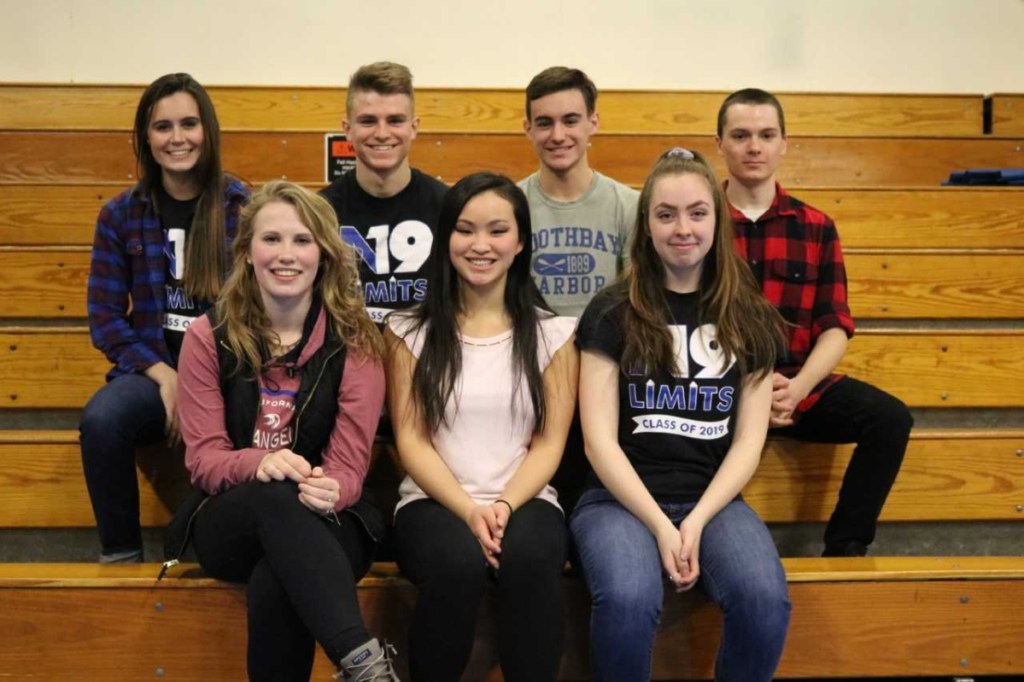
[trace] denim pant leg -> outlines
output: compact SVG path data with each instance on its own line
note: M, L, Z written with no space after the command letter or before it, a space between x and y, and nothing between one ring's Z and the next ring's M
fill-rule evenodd
M623 507L606 490L590 490L581 497L570 520L579 566L591 595L592 602L590 642L594 680L613 682L647 682L650 678L653 645L662 607L663 595L662 569L655 538L643 523Z
M129 374L116 377L96 392L84 408L80 426L83 469L100 537L103 555L109 555L142 550L139 516L139 494L135 462L135 448L158 441L165 434L165 411L157 383L142 375Z
M785 574L767 527L745 502L736 500L730 503L711 519L702 532L699 557L701 576L698 583L723 612L723 634L716 660L715 679L719 682L770 682L783 652L791 608ZM694 505L663 505L675 523L679 523Z
M777 431L781 435L804 441L820 443L857 443L844 476L836 507L825 531L826 554L860 554L874 540L878 518L902 463L913 422L910 412L900 400L880 389L851 377L845 377L827 389L816 404L792 426ZM851 544L860 546L859 550L847 551Z

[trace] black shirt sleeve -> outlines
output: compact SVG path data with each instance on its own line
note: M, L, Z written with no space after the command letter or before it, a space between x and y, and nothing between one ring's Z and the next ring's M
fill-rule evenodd
M575 344L581 350L592 350L600 352L619 364L623 350L624 303L618 302L608 289L597 294L587 306L578 323Z

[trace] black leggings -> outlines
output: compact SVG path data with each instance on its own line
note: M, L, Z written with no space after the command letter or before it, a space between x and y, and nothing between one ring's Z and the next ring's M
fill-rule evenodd
M470 659L478 610L488 583L494 580L498 593L499 625L499 657L504 679L510 682L543 682L557 678L564 640L564 600L562 579L567 543L565 525L561 511L549 502L535 499L523 505L511 517L503 538L500 569L494 572L485 561L482 549L464 521L431 499L412 502L398 510L394 524L399 567L416 586L419 593L409 632L408 651L412 681L457 682Z
M372 564L374 543L357 518L347 513L338 513L339 524L310 510L299 502L297 485L290 481L265 483L251 481L209 498L194 519L193 536L196 555L204 571L213 577L232 582L248 583L248 679L280 682L309 681L315 650L314 642L319 642L335 665L347 654L370 639L361 617L355 585Z

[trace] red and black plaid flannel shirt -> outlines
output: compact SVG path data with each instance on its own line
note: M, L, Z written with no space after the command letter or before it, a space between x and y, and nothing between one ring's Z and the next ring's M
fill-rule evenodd
M795 376L806 361L818 337L826 330L838 327L853 335L854 325L847 302L846 274L838 234L833 222L827 215L787 194L780 185L776 184L776 195L770 208L755 223L730 205L730 210L735 226L735 246L737 253L748 262L765 295L791 325L787 353L777 361L776 371L788 377ZM796 410L799 414L810 408L825 389L841 378L839 374L833 374L817 385Z

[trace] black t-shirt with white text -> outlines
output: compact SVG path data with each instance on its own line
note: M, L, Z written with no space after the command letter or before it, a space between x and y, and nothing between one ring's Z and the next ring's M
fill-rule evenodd
M619 373L619 444L634 468L655 499L666 502L696 502L710 483L732 443L735 416L739 398L739 373L734 361L729 361L727 367L713 324L699 324L699 293L680 294L665 290L664 294L673 319L670 328L674 341L679 377L662 370L651 373L634 370ZM582 350L598 351L619 365L624 346L626 301L617 300L611 290L604 290L590 302L579 322L575 343ZM601 485L592 473L588 488Z
M164 241L164 253L167 265L165 280L165 305L164 334L169 351L176 365L186 329L193 320L205 313L210 306L208 302L198 300L186 295L183 277L185 268L186 246L199 197L183 201L174 199L159 185L157 196Z
M368 313L379 325L390 311L408 308L424 299L427 287L426 270L442 200L447 188L443 183L412 168L410 183L394 196L377 198L359 187L355 171L349 171L320 192L332 205L339 218L341 237L355 248L360 257L360 278Z

